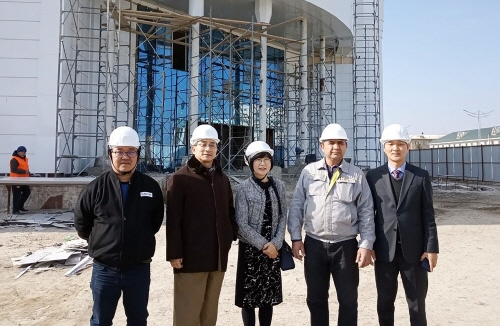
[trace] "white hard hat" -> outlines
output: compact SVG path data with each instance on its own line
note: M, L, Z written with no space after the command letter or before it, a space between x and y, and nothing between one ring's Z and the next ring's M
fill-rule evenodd
M410 138L407 130L402 125L398 124L392 124L390 125L386 126L382 133L380 141L383 145L384 144L389 141L395 140L399 140L404 141L408 144L410 143Z
M142 145L140 145L139 137L136 131L130 127L126 126L121 126L112 131L109 138L108 146L112 147L123 146L129 146L138 148Z
M217 143L219 143L218 133L217 132L215 128L207 124L203 124L195 128L193 132L190 140L190 144L193 146L197 144L197 142L203 139L209 139L213 140Z
M327 125L323 131L319 140L321 142L328 140L336 139L340 140L344 140L348 141L347 133L341 125L334 123Z
M245 152L245 162L248 166L249 165L251 160L256 154L261 153L263 152L268 153L272 156L274 155L274 152L266 142L262 141L254 141L248 146Z

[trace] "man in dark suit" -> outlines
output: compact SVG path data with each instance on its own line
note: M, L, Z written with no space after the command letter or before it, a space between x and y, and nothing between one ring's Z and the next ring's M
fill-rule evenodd
M412 326L427 326L425 307L425 302L428 286L428 271L422 267L428 260L429 271L433 270L437 264L438 254L438 239L435 221L430 177L427 171L406 162L405 157L409 150L410 139L408 133L404 127L397 124L386 126L382 134L381 140L388 162L380 167L370 170L367 174L367 180L371 190L374 202L376 239L372 255L375 260L375 276L378 296L377 301L377 308L379 324L385 326L394 325L394 306L398 285L397 278L400 273L405 292Z

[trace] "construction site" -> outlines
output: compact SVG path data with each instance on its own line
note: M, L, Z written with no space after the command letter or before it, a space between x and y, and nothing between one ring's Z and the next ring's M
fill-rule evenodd
M61 11L61 26L60 74L57 119L56 172L73 175L97 170L106 158L106 137L116 126L131 125L139 132L144 149L142 166L146 171L173 172L189 153L187 140L192 129L200 124L207 123L215 126L220 136L219 161L228 175L242 169L244 148L253 140L265 140L276 150L275 165L287 168L318 158L318 139L321 131L328 123L339 122L351 131L352 139L350 156L357 165L372 167L382 160L377 139L380 133L379 10L378 1L353 1L354 26L352 31L342 26L338 32L326 19L315 21L304 2L301 9L291 10L285 1L245 1L224 10L225 2L205 1L180 4L176 1L122 1L92 6L93 1L67 1Z
M237 3L222 1L119 1L63 0L58 3L41 1L54 18L57 10L59 18L57 52L57 91L26 122L34 126L29 138L12 131L29 148L34 172L47 176L70 176L99 175L107 166L106 142L111 130L122 125L131 126L139 132L142 148L140 167L141 171L172 172L189 156L188 138L195 126L207 123L216 127L220 135L219 160L227 174L237 174L243 167L243 150L253 140L265 140L275 151L275 165L287 170L319 158L318 139L323 127L334 122L341 124L349 134L350 140L347 156L358 166L373 167L382 161L379 143L381 121L380 42L382 5L378 0L364 1L344 1L321 8L318 1L245 0ZM3 119L8 132L11 128L9 119ZM22 92L32 96L34 91L27 88ZM22 107L24 98L19 94L17 100ZM39 137L44 137L44 144L38 144ZM11 155L6 147L2 155ZM8 84L16 83L15 78L10 78ZM43 28L44 20L40 19L39 27ZM29 6L17 3L18 8Z
M220 138L218 159L236 191L238 181L249 176L243 157L247 144L262 139L275 151L273 173L285 182L288 205L300 171L307 164L323 157L317 142L322 131L330 123L342 124L349 138L345 158L366 171L385 161L380 143L382 120L382 60L383 0L185 0L65 0L13 1L0 12L0 23L11 36L0 39L0 127L3 131L0 160L9 161L13 144L27 146L32 176L27 181L33 188L24 213L10 215L10 191L16 180L0 181L0 278L6 283L0 290L0 325L85 325L92 314L92 292L89 286L92 270L86 242L75 231L72 210L83 187L110 167L106 141L113 129L127 124L139 133L141 148L138 170L154 177L165 193L166 179L184 164L190 153L189 137L196 126L207 123L215 127ZM427 299L429 325L495 325L500 315L499 291L500 277L496 268L484 268L484 262L495 262L500 258L495 241L500 233L497 166L497 148L471 145L465 149L432 149L409 152L409 159L427 169L432 177L434 208L441 246L438 266L430 275ZM172 324L174 281L171 265L166 261L166 229L164 224L156 235L156 251L152 259L148 325ZM282 273L283 302L274 309L273 325L306 325L310 321L303 261L295 260L296 268ZM219 301L218 325L241 325L241 310L234 305L238 243L233 241ZM373 265L360 270L358 319L360 325L377 325L377 295ZM408 310L404 291L399 290L395 304L395 324L408 324ZM338 307L334 285L330 287L330 320L336 320ZM128 323L120 300L114 321L118 326ZM3 164L0 174L8 175L8 164ZM50 247L52 258L44 260Z

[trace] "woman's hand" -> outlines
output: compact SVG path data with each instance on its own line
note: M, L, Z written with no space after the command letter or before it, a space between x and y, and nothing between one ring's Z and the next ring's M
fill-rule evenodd
M270 242L266 243L263 248L263 253L267 255L269 258L273 259L277 258L278 254L278 252L274 244Z

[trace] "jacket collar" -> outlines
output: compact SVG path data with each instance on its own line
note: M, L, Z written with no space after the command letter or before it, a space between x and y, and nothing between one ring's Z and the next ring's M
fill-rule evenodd
M111 175L113 180L118 183L120 183L120 181L116 172L111 168L111 171L109 171ZM136 167L136 169L133 173L130 180L130 184L134 182L134 181L137 177L139 173Z
M327 166L326 162L324 158L322 158L322 159L314 163L314 168L317 170L323 170L327 171ZM351 164L346 161L343 159L339 167L340 167L340 171L342 171L348 174L351 168Z
M406 163L405 169L405 173L403 178L402 185L399 201L397 207L398 209L405 198L408 192L408 190L413 181L414 177L414 166L410 164ZM392 191L391 180L391 176L389 170L388 164L387 162L379 168L380 170L386 191L391 201L396 205L396 201Z
M196 174L207 174L211 172L209 168L205 167L193 154L188 161L187 166L188 168L193 170ZM221 167L216 159L214 159L212 167L214 168L213 172L217 171L221 171Z

